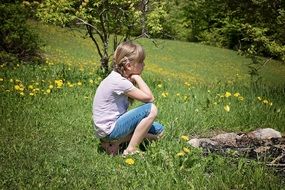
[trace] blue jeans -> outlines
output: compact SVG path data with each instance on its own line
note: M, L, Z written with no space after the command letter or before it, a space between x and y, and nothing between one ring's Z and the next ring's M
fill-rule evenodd
M145 118L149 115L151 109L152 103L147 103L129 111L122 115L118 118L115 124L115 126L112 132L103 139L109 140L113 140L118 139L125 137L130 134L133 133L140 121ZM148 132L149 133L156 135L160 134L164 129L164 128L161 124L157 122L153 122L153 123L151 127Z

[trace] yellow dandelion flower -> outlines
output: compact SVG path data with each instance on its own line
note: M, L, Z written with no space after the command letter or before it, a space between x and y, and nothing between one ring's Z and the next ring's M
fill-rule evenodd
M89 83L93 84L94 82L95 81L91 79L90 78Z
M271 102L269 102L269 105L272 106L274 104Z
M189 153L190 151L190 149L186 147L183 147L183 151L186 153Z
M187 82L185 82L184 85L189 86L191 85Z
M56 87L58 88L62 88L63 84L63 82L60 78L59 80L55 80Z
M185 135L182 135L180 138L185 141L189 141L189 137Z
M12 79L9 80L11 83L15 81Z
M240 95L240 93L236 92L235 94L234 92L234 97L239 97Z
M230 92L226 92L224 96L228 98L229 96L230 98L231 94Z
M162 87L162 84L160 84L156 85L160 88Z
M262 98L261 97L257 97L258 100L261 101L262 101Z
M25 95L24 92L20 92L20 95L23 96Z
M28 88L29 89L33 89L34 88L33 85L29 85Z
M262 103L267 104L270 102L267 100L263 100Z
M168 92L164 92L161 94L163 97L167 97L168 96Z
M244 97L243 96L239 96L238 99L238 100L243 101L244 99Z
M82 82L77 82L77 85L80 86L82 85Z
M125 163L129 165L133 165L135 162L135 160L131 158L129 158L125 160Z
M31 92L32 93L29 93L30 96L34 96L35 94Z
M18 85L15 85L14 88L16 90L20 90L22 88Z
M51 93L51 89L47 89L46 92L47 94Z
M225 105L227 106L224 106L224 110L227 112L231 111L230 110L230 109L229 105Z
M175 155L181 157L185 155L185 152L182 151L178 153Z
M4 79L2 78L0 78L0 82L4 81Z
M180 93L177 93L176 96L180 96Z
M49 89L53 89L54 86L53 85L49 85Z

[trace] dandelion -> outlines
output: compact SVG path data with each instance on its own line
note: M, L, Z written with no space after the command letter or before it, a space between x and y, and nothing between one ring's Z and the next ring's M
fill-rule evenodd
M20 95L23 96L25 95L24 92L20 92Z
M83 84L80 82L78 82L77 85L80 86Z
M46 92L47 94L51 93L51 89L47 89Z
M20 86L19 85L15 85L14 88L16 90L20 90Z
M177 93L176 96L180 96L180 93Z
M168 96L168 92L164 92L161 94L163 97L167 97Z
M267 100L263 100L262 103L267 104L270 102Z
M271 102L269 102L269 105L272 106L274 104Z
M191 85L187 82L185 82L184 85L189 86Z
M238 100L243 101L244 99L244 97L243 96L239 96L238 99Z
M49 85L49 89L53 89L54 86L53 85Z
M185 141L189 141L189 137L185 135L182 135L180 138Z
M134 159L130 158L129 158L125 160L125 163L129 165L133 165L135 163Z
M181 157L185 155L185 152L181 151L180 152L176 154L176 156Z
M0 82L3 82L5 80L2 78L0 78Z
M186 153L189 153L190 151L190 149L186 147L183 147L183 151Z
M231 93L230 92L226 92L224 96L227 98L231 96Z
M63 84L63 82L60 78L59 80L55 80L56 87L58 88L62 88Z
M160 88L162 87L162 84L160 84L156 85Z
M230 110L230 109L229 105L225 105L227 106L224 106L224 110L227 112L231 111Z
M35 94L31 92L32 93L29 93L30 96L34 96Z
M262 101L262 98L261 97L257 97L258 100L261 101Z
M240 93L236 92L235 94L234 92L234 97L239 97L240 95Z
M95 81L91 79L90 78L89 83L93 84L94 82Z
M29 89L33 89L34 88L33 85L29 85L28 88Z

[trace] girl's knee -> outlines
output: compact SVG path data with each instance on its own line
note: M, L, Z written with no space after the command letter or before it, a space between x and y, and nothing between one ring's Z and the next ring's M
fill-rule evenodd
M157 116L158 112L158 110L156 106L154 106L156 105L152 103L151 105L151 109L149 114L148 117L156 118L155 117Z

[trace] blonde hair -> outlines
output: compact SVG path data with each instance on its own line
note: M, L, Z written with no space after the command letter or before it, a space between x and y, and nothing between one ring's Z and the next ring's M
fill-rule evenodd
M143 63L145 58L145 54L144 49L140 45L132 43L133 42L124 42L120 44L119 44L115 51L113 61L113 70L119 73L124 77L125 67L125 66L127 63L134 64L141 64Z

